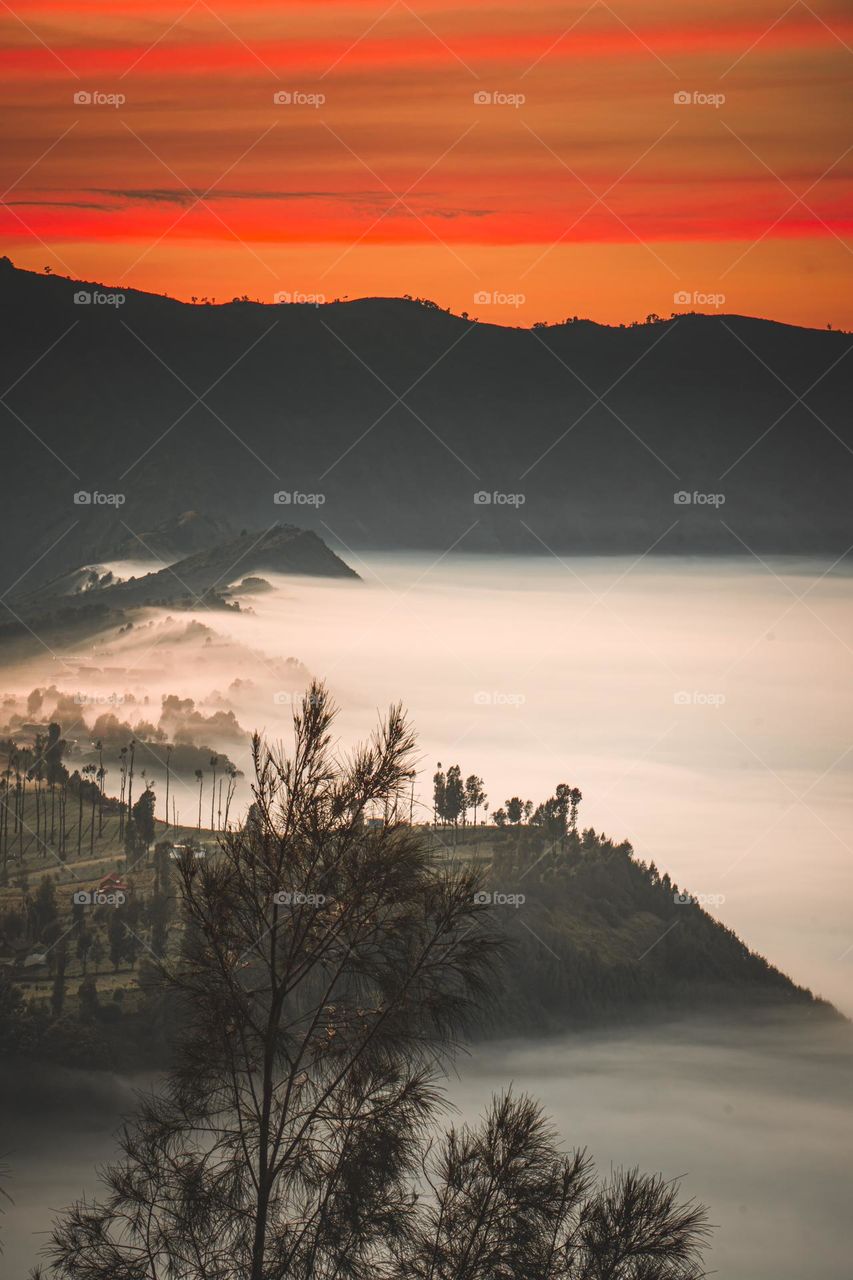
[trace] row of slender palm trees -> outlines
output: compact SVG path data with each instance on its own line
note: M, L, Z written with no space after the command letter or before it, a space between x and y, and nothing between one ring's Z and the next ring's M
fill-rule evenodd
M228 761L221 770L217 791L217 773L223 763L218 756L212 755L209 762L212 773L210 789L210 819L209 830L220 831L227 828L230 809L236 788L237 769ZM197 829L202 830L202 813L204 778L204 771L196 768L195 775L198 786L198 808ZM224 807L223 804L223 782L225 786Z
M93 744L98 754L98 763L88 763L72 773L61 762L62 750L54 751L54 746L65 749L57 734L37 735L33 748L18 747L12 742L8 743L7 766L0 776L0 858L5 869L10 855L22 860L25 847L34 842L44 857L51 847L65 860L73 830L73 799L77 800L77 856L82 855L84 806L92 805L89 826L89 847L93 852L95 838L102 838L103 832L106 769L103 760L103 747L100 741Z
M95 842L104 838L104 813L116 809L116 802L106 795L105 783L109 772L104 763L104 745L99 739L92 744L98 759L71 773L62 761L67 747L58 724L50 724L47 734L37 733L33 746L19 746L11 740L6 745L7 764L0 776L0 866L5 874L10 857L21 863L25 851L33 842L44 858L51 851L66 861L74 831L74 801L76 797L76 854L82 858L84 835L84 809L89 806L88 839L90 856L94 856ZM212 777L210 792L210 830L226 828L236 787L237 769L214 754L209 758ZM137 743L135 739L119 749L118 841L125 845L134 804ZM165 829L178 825L173 793L172 744L165 745ZM202 828L202 805L205 774L200 768L194 772L198 785L198 830ZM140 773L146 788L154 788L144 769Z

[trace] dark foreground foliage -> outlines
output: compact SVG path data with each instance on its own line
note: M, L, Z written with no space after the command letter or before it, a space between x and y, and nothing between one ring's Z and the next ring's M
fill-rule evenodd
M564 1280L697 1280L706 1230L702 1207L679 1203L676 1187L635 1171L597 1181L585 1154L563 1155L534 1101L508 1094L494 1101L480 1126L435 1137L443 1067L462 1029L486 1003L500 941L474 872L433 860L420 834L393 819L409 779L414 742L399 709L393 709L370 741L344 761L335 756L331 739L332 710L323 687L313 687L295 718L295 744L289 756L255 743L255 802L244 830L223 837L220 857L204 861L187 855L179 865L184 928L180 955L162 968L183 1017L178 1060L162 1096L148 1097L122 1139L123 1158L104 1173L105 1197L95 1204L78 1203L56 1222L40 1275L47 1280ZM379 808L390 819L375 830L364 821Z

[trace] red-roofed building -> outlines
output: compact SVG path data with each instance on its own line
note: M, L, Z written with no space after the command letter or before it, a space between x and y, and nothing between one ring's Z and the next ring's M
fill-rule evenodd
M130 892L130 886L116 873L109 873L103 877L99 883L99 891L104 893L123 892Z

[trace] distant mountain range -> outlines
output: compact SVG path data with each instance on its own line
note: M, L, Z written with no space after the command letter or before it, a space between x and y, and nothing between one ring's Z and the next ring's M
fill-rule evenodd
M4 415L2 486L4 529L3 586L25 574L28 586L123 547L130 552L148 532L193 509L201 526L201 540L154 551L186 554L210 544L204 526L265 529L285 514L338 546L586 553L599 552L801 553L839 555L848 548L853 474L853 336L728 315L693 315L616 329L581 321L530 330L504 328L449 314L430 304L404 299L369 299L320 305L192 305L129 290L20 271L0 260L0 311L7 336L0 352Z

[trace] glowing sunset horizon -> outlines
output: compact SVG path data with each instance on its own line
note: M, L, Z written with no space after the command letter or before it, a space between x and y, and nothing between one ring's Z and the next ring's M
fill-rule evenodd
M381 3L178 2L122 0L107 12L89 0L32 0L25 12L5 5L1 21L6 67L3 108L10 134L3 179L2 249L16 264L173 296L248 297L270 303L281 291L324 298L414 295L503 324L559 321L574 314L614 324L685 309L724 310L811 326L853 327L850 280L853 165L845 124L849 111L853 18L840 4L698 3L688 17L671 2L561 5L545 0L524 12L503 0L484 5Z

